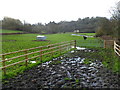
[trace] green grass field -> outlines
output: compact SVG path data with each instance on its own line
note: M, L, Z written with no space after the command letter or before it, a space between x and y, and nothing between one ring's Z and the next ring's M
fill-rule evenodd
M100 42L103 42L99 39L92 37L90 37L86 40L84 40L82 36L72 36L71 33L67 33L63 34L54 34L44 35L46 36L48 41L33 41L36 40L36 36L39 34L27 34L11 35L3 35L2 38L2 43L1 41L2 45L2 53L6 53L15 51L19 50L26 49L34 47L42 46L55 43L64 42L64 41L77 40L77 46L84 47L88 47L86 46L93 47L102 47L103 45L104 44Z
M73 33L61 33L57 34L50 34L44 35L47 37L47 41L33 41L36 40L36 36L40 34L27 34L11 35L3 35L2 37L2 41L0 42L2 45L2 53L5 53L12 52L20 50L27 49L40 46L45 46L51 44L58 43L66 41L76 40L77 42L77 46L84 47L103 47L103 43L100 39L92 37L90 37L86 40L84 40L82 36L74 36L70 35ZM2 78L11 77L17 74L18 73L23 72L26 68L25 66L20 66L25 64L23 63L21 63L21 64L7 68L7 76L6 76ZM20 61L26 59L23 57L13 60L9 61L7 61L6 64L7 65ZM8 55L5 57L6 59L9 58L21 55L21 53L16 53L18 54L14 54ZM34 64L30 64L27 68L33 67L33 66L38 64L40 63L39 59L39 58L35 59L32 60L38 60L39 62L38 62ZM82 35L95 35L95 33L82 33ZM47 58L49 59L45 58L50 56L44 56L43 59L44 57L43 61L44 60L43 62L47 60L49 60L52 58ZM33 54L30 56L34 56L37 54ZM57 55L54 57L58 56L60 55Z
M18 33L23 31L10 30L6 30L0 29L0 33Z

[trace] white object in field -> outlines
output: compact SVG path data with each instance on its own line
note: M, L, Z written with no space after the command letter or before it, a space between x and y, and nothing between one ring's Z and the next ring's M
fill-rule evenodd
M46 36L44 36L38 35L37 38L37 40L46 40Z
M32 63L36 63L36 61L29 61Z
M73 37L73 35L76 36L82 36L89 37L93 37L95 36L91 36L81 35L75 34L71 34Z
M76 36L78 34L72 34L70 35L75 35Z
M74 32L79 33L81 31L77 30L74 30Z
M77 47L75 48L78 50L85 50L87 48ZM71 46L71 48L74 48L74 46Z

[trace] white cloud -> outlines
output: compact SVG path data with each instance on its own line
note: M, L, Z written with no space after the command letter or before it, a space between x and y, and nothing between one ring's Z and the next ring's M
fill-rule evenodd
M65 20L69 21L72 20L77 20L79 18L97 16L101 16L110 17L109 11L111 8L112 7L116 5L114 4L118 2L118 0L1 0L2 4L0 6L2 13L1 11L0 17L8 16L14 18L22 20L22 21L25 20L30 23L38 23L36 22L48 23L50 21L55 21L57 22Z

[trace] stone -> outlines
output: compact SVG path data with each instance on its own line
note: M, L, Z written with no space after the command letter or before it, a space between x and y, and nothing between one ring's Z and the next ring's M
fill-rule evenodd
M62 85L66 82L64 80L61 80L56 83L59 87L60 86Z

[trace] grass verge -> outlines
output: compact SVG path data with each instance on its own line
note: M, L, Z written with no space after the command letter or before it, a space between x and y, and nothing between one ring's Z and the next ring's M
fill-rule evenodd
M83 63L88 64L89 64L91 60L100 60L103 64L103 65L109 69L113 70L112 71L120 74L120 57L118 57L115 53L113 49L107 48L109 49L104 48L100 48L96 47L91 48L89 47L91 49L95 51L93 52L85 52L83 56L86 57L85 62Z

